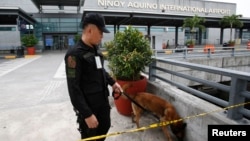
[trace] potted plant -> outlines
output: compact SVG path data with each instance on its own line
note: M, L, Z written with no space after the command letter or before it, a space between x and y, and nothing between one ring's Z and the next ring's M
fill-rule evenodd
M30 55L34 55L35 53L35 46L38 42L38 39L34 36L36 35L31 34L27 34L27 35L22 36L21 40L22 44L26 47L27 51L27 54Z
M138 92L146 90L147 78L140 73L145 69L145 67L153 61L152 56L153 52L152 52L148 38L144 37L144 36L140 31L135 28L128 26L123 32L119 31L116 33L113 40L103 44L107 51L107 59L109 63L108 67L110 68L111 74L117 81L121 86L129 82L133 82L133 86L126 91L131 94L135 94ZM124 115L131 115L132 111L131 104L129 100L122 97L121 96L118 100L114 100L118 111L119 112ZM141 87L136 85L141 83Z
M231 40L228 41L228 46L232 47L235 46L235 41Z
M189 28L190 35L189 33L190 36L191 34L190 40L188 40L186 44L188 47L189 49L190 47L192 51L193 50L192 47L193 48L195 44L194 33L197 32L197 29L201 29L199 30L203 31L205 30L205 26L203 25L205 22L205 18L201 17L200 17L197 15L196 15L192 17L185 18L182 26L183 28L187 28L185 27ZM188 45L189 43L189 46Z
M188 46L192 48L193 46L194 48L195 42L196 41L189 39L191 40L187 40L186 42L186 46Z
M228 43L229 46L233 46L235 45L235 41L232 38L232 29L235 28L239 28L243 27L244 23L243 25L243 22L238 19L242 17L242 15L237 15L233 14L230 16L224 16L219 23L223 28L230 28L230 39Z

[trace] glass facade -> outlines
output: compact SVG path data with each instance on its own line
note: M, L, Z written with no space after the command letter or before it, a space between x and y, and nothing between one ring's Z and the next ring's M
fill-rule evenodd
M61 49L69 47L75 44L74 41L74 35L81 34L82 31L80 27L81 18L81 14L71 14L71 15L59 13L60 14L41 13L34 17L37 22L34 26L34 33L39 39L42 43L43 48L48 49ZM149 28L151 36L155 36L155 38L162 38L162 42L167 42L165 41L170 40L170 44L174 44L175 40L174 38L176 30L176 27L153 26ZM209 42L219 44L218 37L214 37L210 42L209 34L214 34L213 32L209 32L210 30L206 28L205 32L199 33L198 28L197 31L193 33L193 39L195 39L197 44L203 44ZM188 28L182 29L184 28L179 27L178 30L180 38L178 40L179 44L185 44L186 40L191 39L191 34ZM242 36L242 43L247 42L250 38L250 30L244 30ZM133 26L137 29L144 34L147 34L147 26ZM111 33L114 33L114 25L106 25ZM108 35L104 37L104 42L112 39L113 36ZM126 25L120 25L118 30L122 31L128 26ZM29 32L32 33L33 29L29 29ZM163 37L158 36L160 33ZM219 31L221 29L218 29L218 33Z
M43 15L39 14L34 16L37 22L34 26L35 31L34 29L35 36L39 38L39 40L43 42L43 45L45 49L65 49L74 45L74 36L77 34L81 34L82 31L80 27L81 17L81 15L77 17L75 16L69 17L71 16L66 14L64 15L61 14L57 15L47 13ZM175 32L175 27L161 27L153 26L150 31L153 35L155 33L159 34L163 34L167 32ZM141 32L145 34L147 33L147 26L134 26L134 28L136 28ZM107 25L107 27L111 33L115 30L113 25ZM124 31L127 26L128 25L121 25L119 28L120 31ZM183 32L183 28L179 28L177 32ZM106 40L111 40L112 38L108 39Z
M35 27L38 33L40 31L47 33L45 32L78 32L79 30L79 23L80 25L79 19L73 18L43 18L41 19L37 18L35 19L39 22L35 25Z
M81 18L75 17L76 16L70 17L71 16L66 14L62 16L62 14L54 15L56 14L49 14L45 13L47 14L41 15L43 14L35 15L35 18L38 22L34 25L35 31L34 30L36 37L38 37L41 42L42 40L43 45L45 49L53 49L51 50L60 49L66 49L74 45L74 36L77 34L81 34L80 24Z

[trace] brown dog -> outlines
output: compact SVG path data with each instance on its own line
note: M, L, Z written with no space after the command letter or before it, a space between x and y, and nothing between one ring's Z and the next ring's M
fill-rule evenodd
M145 92L139 92L141 93L133 94L134 95L129 94L127 95L131 98L141 106L145 109L155 114L162 122L178 120L181 119L181 118L172 104L161 98L153 94ZM170 129L171 127L172 132L177 138L180 141L182 141L184 137L185 130L186 124L181 120L182 121L175 122L170 124ZM139 122L143 109L138 106L133 102L130 103L132 103L133 115L132 119L136 124L138 129L140 127ZM162 129L168 141L173 141L169 131L167 127L163 126L162 125ZM133 85L129 83L124 85L123 84L123 89L125 93L127 91L125 90Z

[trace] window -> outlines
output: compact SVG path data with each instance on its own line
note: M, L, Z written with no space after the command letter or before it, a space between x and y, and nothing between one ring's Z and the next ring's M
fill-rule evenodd
M0 31L16 31L16 27L0 27Z

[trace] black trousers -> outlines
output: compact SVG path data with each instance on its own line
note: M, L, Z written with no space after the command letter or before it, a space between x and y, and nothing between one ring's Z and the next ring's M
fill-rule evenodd
M83 139L86 138L101 135L106 135L111 125L110 112L111 107L108 104L107 106L103 106L93 109L93 111L99 123L98 127L94 129L89 129L83 117L79 114L77 114L77 121L79 125L79 127L78 129L81 135L82 140ZM102 138L97 140L95 141L104 141L105 139L106 138Z

